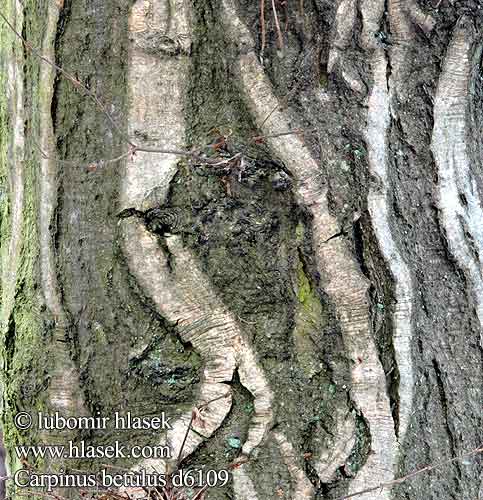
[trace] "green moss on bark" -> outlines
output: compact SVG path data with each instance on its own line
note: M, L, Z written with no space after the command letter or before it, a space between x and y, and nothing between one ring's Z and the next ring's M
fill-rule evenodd
M38 288L38 260L39 248L37 229L38 199L38 177L39 165L35 139L38 129L35 110L37 101L39 60L24 50L20 41L6 25L2 24L0 30L1 64L4 69L9 58L13 57L12 47L15 46L15 52L20 68L25 72L23 109L30 111L25 117L26 140L24 156L22 161L23 171L24 197L21 227L15 236L22 242L18 261L13 263L17 270L15 289L15 302L11 311L2 307L2 375L3 397L2 425L9 469L13 473L20 465L13 448L19 444L35 444L39 438L35 430L19 431L12 421L18 411L34 411L45 407L45 389L48 383L49 365L49 339L42 314L42 308ZM4 93L0 99L0 137L1 227L0 231L2 263L5 264L10 257L7 252L11 235L11 187L8 182L10 165L11 157L12 124L10 118L11 110ZM39 46L45 3L31 0L23 2L25 20L24 33L33 46ZM1 6L3 14L11 21L13 16L12 2L4 1ZM2 88L5 83L5 72L2 71ZM36 461L33 466L40 467L42 462Z

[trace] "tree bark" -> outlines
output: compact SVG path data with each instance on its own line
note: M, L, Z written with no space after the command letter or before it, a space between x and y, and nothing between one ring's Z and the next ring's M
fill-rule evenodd
M335 499L350 495L362 499L483 499L482 455L460 457L483 444L483 245L481 105L482 101L482 5L476 0L301 0L297 2L274 0L2 0L0 129L1 235L2 424L7 475L27 466L16 454L16 446L84 440L88 444L170 445L171 459L113 460L108 466L168 474L177 468L230 469L230 482L205 492L208 500ZM47 432L17 429L14 418L20 411L71 416L153 415L170 414L173 426L166 431L109 430ZM105 461L28 460L33 471L101 470ZM425 466L442 462L447 464L388 487L391 482ZM80 488L56 488L56 495L82 499ZM12 480L6 481L10 498L25 496ZM148 499L148 493L126 489L129 494Z

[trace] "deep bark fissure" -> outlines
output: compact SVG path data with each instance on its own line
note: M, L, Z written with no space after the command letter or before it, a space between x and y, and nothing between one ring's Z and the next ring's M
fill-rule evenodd
M451 456L454 457L455 455L455 444L453 434L449 422L448 406L448 402L446 396L445 386L440 367L436 359L433 359L433 366L439 394L441 405L443 409L445 423L448 436L450 442L451 452ZM459 465L457 464L458 474L461 479L461 472L459 469Z

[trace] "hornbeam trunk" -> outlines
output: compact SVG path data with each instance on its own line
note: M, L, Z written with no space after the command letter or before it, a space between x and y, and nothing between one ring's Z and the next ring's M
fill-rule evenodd
M373 0L0 0L0 198L2 458L8 498L202 498L210 500L483 499L483 460L480 448L483 442L483 244L482 49L483 13L478 1ZM90 422L115 415L169 416L165 428L39 429L37 412ZM43 444L106 447L117 442L129 450L169 447L170 456L81 457L64 452L58 457L20 456L18 447ZM50 492L33 481L39 474L82 477L103 473L134 477L143 472L170 480L155 491L125 482L111 486L55 484ZM206 489L168 484L179 471L227 471L227 480ZM22 428L21 411L33 416L32 425Z

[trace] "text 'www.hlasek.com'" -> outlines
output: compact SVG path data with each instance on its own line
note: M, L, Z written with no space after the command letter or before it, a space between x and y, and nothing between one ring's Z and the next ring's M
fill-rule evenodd
M157 472L156 467L128 469L111 463L125 463L130 459L132 464L147 462L152 463L177 463L169 444L158 443L154 445L126 443L118 439L95 445L90 438L67 439L64 444L50 444L20 445L15 447L15 455L23 467L17 469L12 478L17 488L28 489L39 489L49 492L62 488L76 488L88 491L118 490L125 488L135 488L149 490L166 487L196 489L210 487L225 486L229 480L229 472L225 469L216 470L201 468L184 469L172 466L170 471ZM35 429L42 437L49 433L53 436L76 430L76 434L89 436L90 431L105 431L108 436L124 431L139 432L157 431L165 433L171 429L171 419L164 412L156 416L134 416L129 412L123 415L117 412L110 416L96 417L83 416L73 417L64 417L57 412L53 414L19 412L15 417L15 426L21 431ZM98 467L91 466L95 471L86 471L76 465L82 461L92 464L97 460ZM48 464L48 472L36 470L34 464ZM75 460L75 467L70 467L69 460Z

